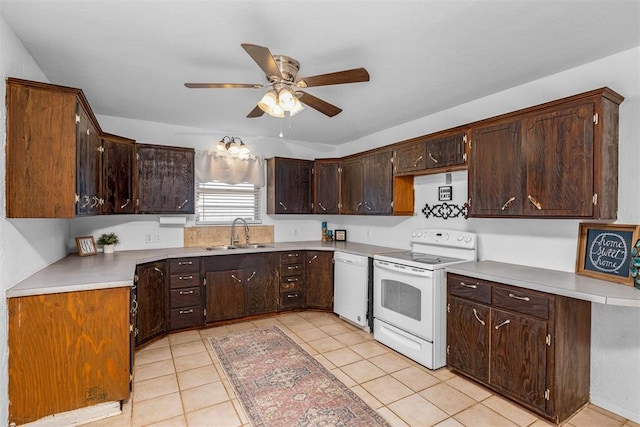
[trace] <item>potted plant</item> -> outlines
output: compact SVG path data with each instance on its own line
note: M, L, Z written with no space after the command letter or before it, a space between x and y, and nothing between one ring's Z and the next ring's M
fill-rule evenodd
M109 233L105 233L100 236L97 242L98 244L103 246L104 253L113 253L115 245L119 243L119 239L117 235L113 232Z

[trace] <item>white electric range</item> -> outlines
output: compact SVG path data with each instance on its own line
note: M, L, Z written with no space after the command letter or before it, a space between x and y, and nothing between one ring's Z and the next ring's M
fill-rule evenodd
M436 369L446 365L446 277L444 269L448 265L477 260L477 236L472 232L439 229L421 229L413 232L411 239L412 247L411 251L374 255L374 292L373 296L374 332L375 339L414 360L430 369Z

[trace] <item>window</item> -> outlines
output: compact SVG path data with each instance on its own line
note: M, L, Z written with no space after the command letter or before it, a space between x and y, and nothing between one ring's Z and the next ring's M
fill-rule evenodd
M200 183L196 187L196 224L212 224L231 223L235 218L240 217L244 218L247 222L260 223L260 188L251 184L228 184L217 182Z

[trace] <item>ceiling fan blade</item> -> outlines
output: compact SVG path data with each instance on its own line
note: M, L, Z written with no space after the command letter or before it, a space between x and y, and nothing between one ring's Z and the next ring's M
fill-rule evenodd
M257 106L247 115L247 118L254 118L261 117L264 113L264 111Z
M296 82L296 86L301 87L313 87L327 85L331 85L369 81L370 77L366 69L361 67L354 69L319 75L301 78Z
M279 79L283 78L281 72L268 48L251 44L242 43L241 45L245 50L265 73L267 77L276 77Z
M188 88L253 88L258 89L263 88L263 84L252 84L230 83L185 83L184 85Z
M332 117L340 113L343 110L321 99L302 91L298 91L301 95L299 98L300 102L305 104L330 117Z

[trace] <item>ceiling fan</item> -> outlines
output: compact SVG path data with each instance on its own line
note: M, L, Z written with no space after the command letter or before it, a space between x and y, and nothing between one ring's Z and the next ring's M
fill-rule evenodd
M365 68L359 68L301 78L296 78L301 64L293 58L283 55L272 55L267 47L244 43L240 44L264 72L269 83L265 85L261 84L226 83L184 83L187 88L246 88L261 89L265 87L271 87L268 91L246 117L251 118L259 117L266 113L275 117L284 117L287 111L291 117L302 110L304 104L330 117L335 116L343 110L300 89L311 87L369 81L369 74Z

